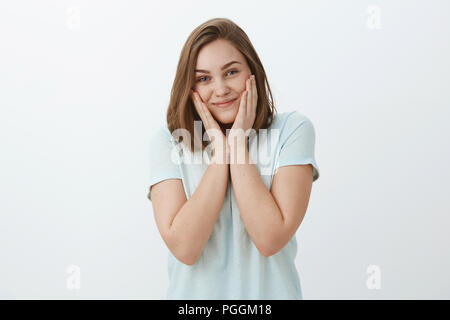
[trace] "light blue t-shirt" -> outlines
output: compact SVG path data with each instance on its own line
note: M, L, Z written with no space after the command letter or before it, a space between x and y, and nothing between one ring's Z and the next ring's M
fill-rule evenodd
M205 300L216 299L220 300L231 299L302 299L300 280L295 265L295 258L297 251L297 243L295 234L282 250L269 257L264 257L255 246L246 230L240 215L230 177L226 193L219 217L209 239L196 263L190 266L179 261L169 250L168 261L169 286L166 295L167 299ZM313 164L313 182L319 178L319 169L316 163L314 154L315 144L315 131L312 123L308 118L297 111L275 113L273 122L266 132L260 131L258 135L249 136L249 153L269 191L275 174L278 167L292 165ZM181 179L184 187L186 198L190 199L200 182L209 162L198 163L191 158L192 154L183 143L177 143L168 129L166 124L155 130L151 140L150 161L150 186L165 179ZM210 160L210 153L205 149L202 156ZM150 191L147 196L151 202Z

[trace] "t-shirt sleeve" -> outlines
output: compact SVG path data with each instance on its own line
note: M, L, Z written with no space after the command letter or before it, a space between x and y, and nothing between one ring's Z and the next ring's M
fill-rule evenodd
M306 117L296 112L292 112L286 122L285 127L280 138L281 147L279 153L278 159L275 170L282 166L311 164L313 167L313 182L317 180L320 176L319 169L315 159L315 130L311 121Z
M176 162L172 161L172 152L174 148L171 139L172 138L169 131L163 127L161 127L155 131L150 140L150 177L147 198L152 202L150 190L151 186L161 181L169 179L182 179L182 178L179 166Z

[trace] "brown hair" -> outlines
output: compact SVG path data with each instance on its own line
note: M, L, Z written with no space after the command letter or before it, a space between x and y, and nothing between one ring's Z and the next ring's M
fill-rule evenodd
M196 65L198 54L204 45L219 39L228 40L244 56L251 71L255 76L256 84L258 92L258 97L255 121L252 128L259 134L259 129L267 129L271 124L276 113L272 95L263 66L251 42L245 32L231 20L224 18L214 18L205 22L192 31L185 43L182 49L179 60L176 73L171 92L170 100L167 112L167 126L171 133L176 129L183 128L190 132L191 140L188 146L193 152L194 138L194 120L200 121L201 120L190 97L190 89L194 87L195 81L195 74L194 70ZM203 148L207 146L208 141L201 141ZM201 138L205 129L202 123L202 127Z

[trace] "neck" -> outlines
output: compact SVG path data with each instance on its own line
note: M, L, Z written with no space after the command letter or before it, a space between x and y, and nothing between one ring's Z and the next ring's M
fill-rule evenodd
M231 129L231 128L233 124L234 123L229 123L231 124L220 124L221 129L223 134L225 135L223 136L228 136L226 135L226 131L227 129Z

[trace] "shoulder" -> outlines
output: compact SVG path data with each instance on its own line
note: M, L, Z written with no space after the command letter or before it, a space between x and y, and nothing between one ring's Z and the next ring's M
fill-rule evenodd
M153 130L150 136L150 140L152 145L158 144L162 144L171 142L174 140L167 126L167 124L164 124L154 129Z
M273 125L277 127L282 128L292 126L299 125L305 122L307 122L312 123L310 119L305 115L296 110L292 110L294 111L281 112L283 113L277 113L274 117Z
M314 127L312 122L306 115L296 110L292 110L294 111L289 111L275 114L271 128L279 130L280 136L286 138L292 134L293 132L297 131L301 128L301 130L308 130L314 132Z

